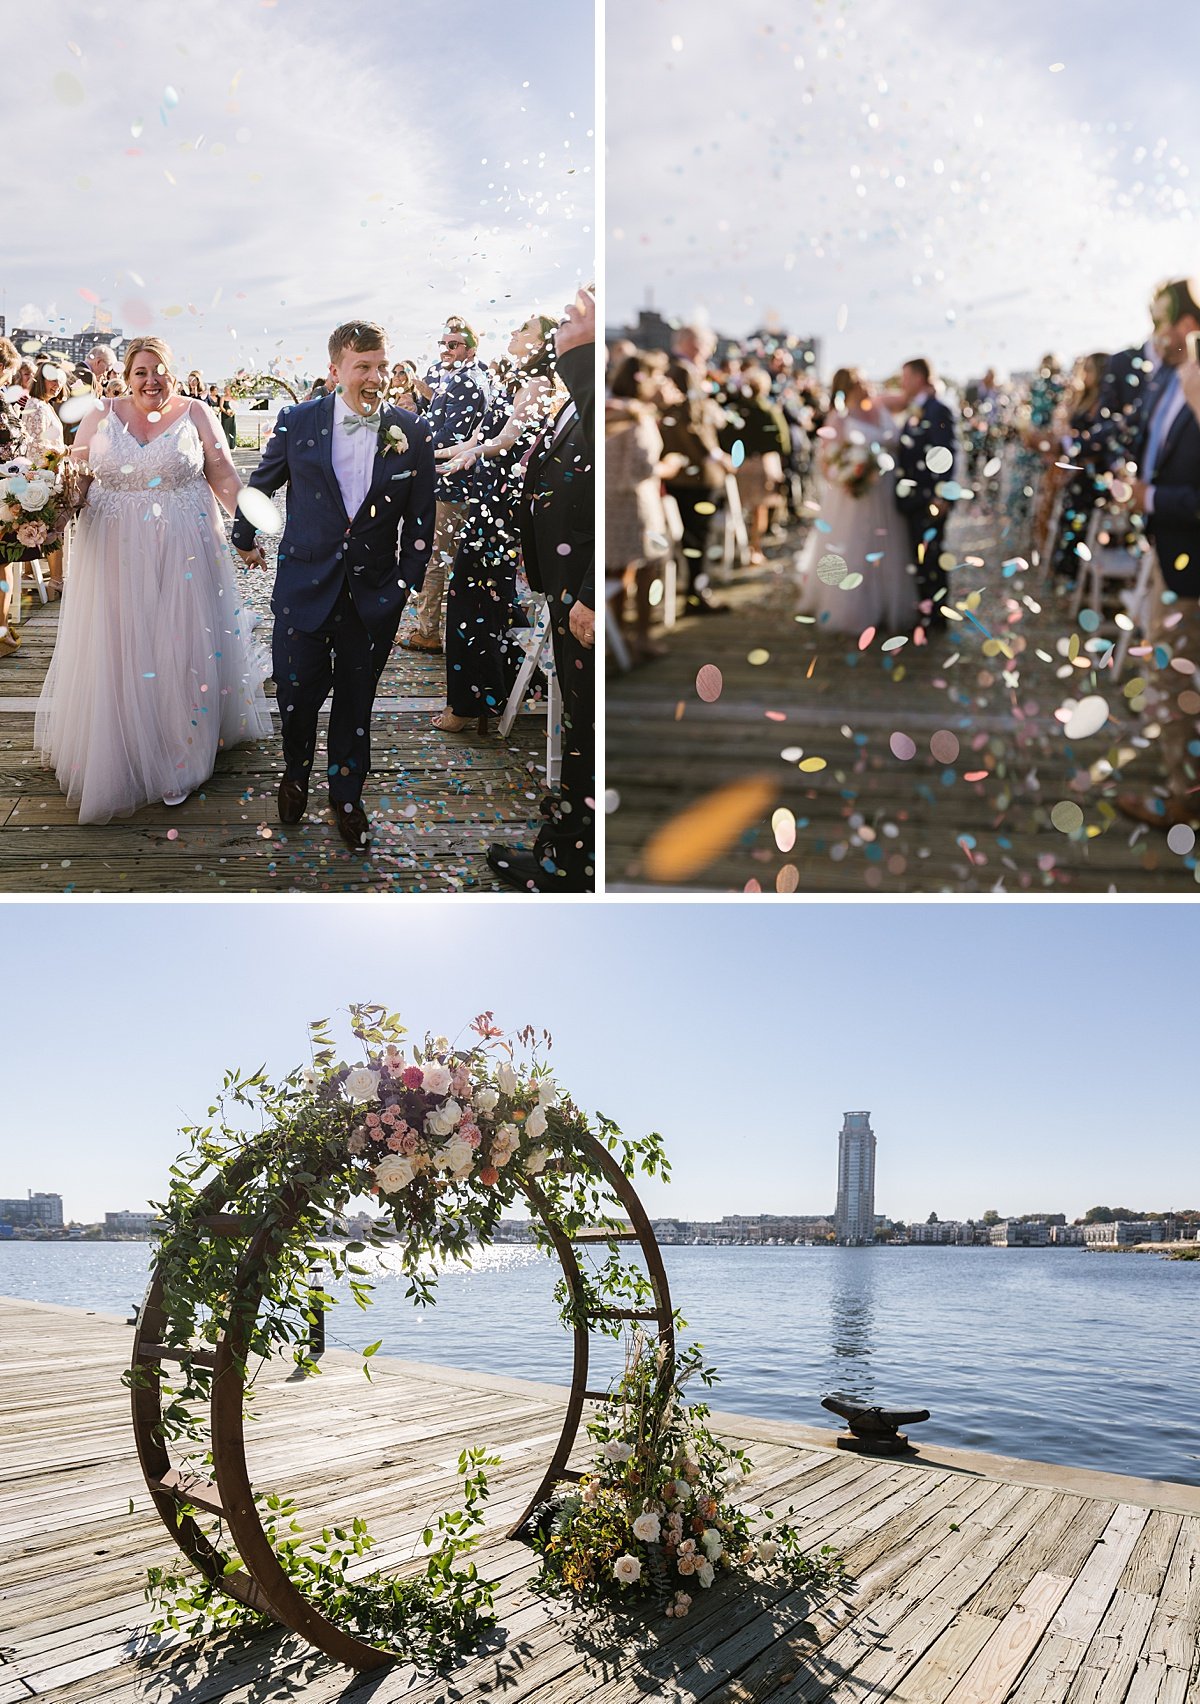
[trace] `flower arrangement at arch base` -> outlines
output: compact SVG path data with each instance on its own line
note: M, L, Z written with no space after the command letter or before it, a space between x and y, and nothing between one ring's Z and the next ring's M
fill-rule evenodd
M683 1388L694 1379L711 1386L717 1378L694 1345L668 1371L657 1348L638 1331L628 1344L625 1370L587 1430L597 1447L591 1468L577 1485L565 1486L540 1513L537 1543L542 1559L542 1585L589 1603L619 1604L649 1598L669 1617L686 1617L696 1597L725 1577L785 1578L820 1595L852 1589L848 1575L832 1546L808 1554L789 1510L752 1512L732 1501L732 1488L753 1471L749 1456L711 1433L707 1403L686 1401Z

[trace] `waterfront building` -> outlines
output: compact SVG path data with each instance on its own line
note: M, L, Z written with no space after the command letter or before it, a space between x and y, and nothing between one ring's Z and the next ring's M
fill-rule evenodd
M1056 1224L1051 1224L1050 1233L1050 1240L1053 1245L1060 1246L1082 1246L1084 1242L1083 1227L1078 1225Z
M913 1223L908 1228L908 1240L914 1244L954 1244L959 1241L962 1228L958 1221L935 1221L923 1224Z
M142 1236L156 1235L164 1229L165 1222L157 1214L147 1211L139 1212L120 1211L116 1212L106 1212L104 1222L105 1231L112 1234Z
M870 1113L866 1111L847 1111L839 1134L838 1181L835 1221L836 1240L839 1244L852 1245L870 1244L875 1241L876 1218L874 1205L876 1137L870 1126Z
M1162 1221L1118 1221L1084 1224L1082 1231L1085 1245L1091 1247L1123 1247L1145 1242L1160 1242L1164 1240L1164 1225Z
M29 1191L26 1198L0 1198L0 1221L13 1226L62 1230L64 1223L62 1196L56 1193L33 1192Z
M998 1222L990 1228L990 1242L992 1246L1005 1247L1044 1247L1050 1244L1050 1227L1044 1220L1024 1221L1010 1221Z

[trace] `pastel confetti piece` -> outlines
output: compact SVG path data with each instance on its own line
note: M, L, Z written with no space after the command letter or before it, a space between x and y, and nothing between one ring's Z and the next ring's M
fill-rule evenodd
M799 870L795 864L789 862L782 866L776 876L776 891L780 893L793 893L798 890L800 878Z
M925 462L929 471L937 475L949 472L953 466L954 458L953 451L946 446L936 445L930 447L925 454Z
M645 872L651 881L678 882L696 875L726 853L748 827L760 820L777 793L774 781L766 776L757 775L719 787L677 815L652 835L644 851Z
M283 518L271 498L264 493L250 486L244 486L237 497L237 508L255 530L271 535L283 532Z
M859 651L865 651L871 644L875 636L876 628L872 626L865 629L860 635L857 643Z
M844 558L834 553L828 553L819 559L816 570L817 576L825 585L837 586L844 580L849 572L848 566Z
M1064 729L1067 739L1080 740L1088 738L1101 730L1109 720L1109 707L1107 701L1099 695L1090 695L1080 700L1072 709Z
M964 780L967 782L980 782L986 780L989 774L988 770L977 770L964 773Z
M795 844L797 834L795 817L791 810L785 807L779 807L774 812L771 819L772 832L778 849L785 853L791 851Z
M1064 835L1074 834L1083 826L1084 814L1079 805L1073 801L1060 801L1051 810L1050 819L1053 826Z
M960 743L957 737L952 731L943 729L934 733L930 740L930 751L937 762L947 765L951 764L958 758L960 751Z
M1169 849L1178 856L1185 857L1193 851L1196 843L1196 834L1193 828L1185 824L1177 824L1172 826L1167 835L1167 844Z
M915 742L906 734L898 731L891 734L889 741L889 747L895 757L901 761L909 761L915 756L917 748Z
M714 664L706 664L701 667L697 674L695 683L697 695L705 702L715 702L720 696L723 689L723 678L721 670Z
M747 662L753 666L762 666L769 660L770 654L766 649L760 648L756 648L747 654Z
M814 773L825 769L827 765L825 758L813 756L803 759L798 766L801 771L807 773Z

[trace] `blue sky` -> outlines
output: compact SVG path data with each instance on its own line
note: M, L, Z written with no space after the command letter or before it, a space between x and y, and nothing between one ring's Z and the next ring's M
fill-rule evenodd
M657 307L676 316L707 315L718 328L744 334L775 314L788 330L822 337L826 372L845 361L862 363L878 378L918 349L961 378L991 360L1003 369L1029 368L1048 347L1065 354L1126 346L1148 331L1146 304L1156 280L1200 271L1195 172L1200 155L1200 116L1193 93L1198 37L1191 8L1166 0L1132 11L1125 0L1004 0L1003 5L955 5L943 0L746 0L734 9L670 0L607 0L608 322L617 324L653 294Z
M179 6L152 0L44 0L24 54L23 101L39 128L36 165L17 174L6 191L6 222L22 239L6 246L2 293L8 325L28 324L28 308L81 330L97 296L126 333L151 330L168 337L181 361L218 375L272 358L313 371L329 329L354 314L377 316L391 333L395 353L430 354L444 315L463 311L496 340L539 307L557 313L594 269L594 16L590 0L559 0L552 9L531 0L409 0L401 7L365 0L190 0Z
M529 1022L552 1030L557 1074L587 1110L601 1109L631 1133L660 1129L675 1166L672 1185L645 1190L652 1212L717 1217L726 1212L828 1210L835 1198L836 1134L846 1108L870 1108L878 1140L878 1208L895 1217L1062 1210L1072 1217L1095 1203L1141 1207L1200 1206L1200 1153L1189 1073L1195 1038L1195 917L1186 907L1089 904L755 906L619 902L550 908L534 922L520 904L313 902L272 904L3 904L4 954L19 1027L6 1070L0 1195L57 1188L77 1219L140 1205L163 1189L180 1125L202 1117L227 1065L285 1070L306 1058L306 1022L363 999L389 1003L415 1031L454 1034L486 1007L510 1030Z

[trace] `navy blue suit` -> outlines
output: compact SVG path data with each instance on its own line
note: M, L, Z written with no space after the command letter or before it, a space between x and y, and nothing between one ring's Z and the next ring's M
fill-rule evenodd
M437 388L428 403L423 417L429 424L435 449L453 448L465 442L482 422L489 400L487 373L480 362L472 361L461 366ZM439 468L436 489L437 500L446 503L465 503L470 493L470 476L466 473L448 475Z
M938 564L949 513L949 503L939 502L939 513L931 514L931 507L937 500L936 487L952 474L931 472L926 459L928 450L936 446L957 451L954 417L948 407L930 393L919 413L904 418L896 454L898 476L911 483L903 495L897 494L896 503L908 526L912 562L917 566L918 602L931 601L947 586L946 574Z
M333 395L284 409L249 485L270 496L287 485L287 515L273 591L273 664L287 777L306 786L314 757L319 712L332 687L328 742L330 799L336 804L358 804L370 765L369 725L376 687L391 650L409 591L420 590L431 549L435 523L433 448L428 424L415 414L386 404L378 438L382 449L389 427L402 430L408 447L375 454L368 494L356 515L348 517L332 463ZM231 539L239 551L254 548L255 528L238 512Z
M1157 465L1149 471L1149 483L1154 489L1154 511L1145 517L1146 530L1155 547L1163 584L1182 598L1200 599L1200 424L1185 401L1158 449ZM1157 406L1175 370L1165 366L1155 374L1144 415L1143 433L1134 458L1144 471L1150 425Z

